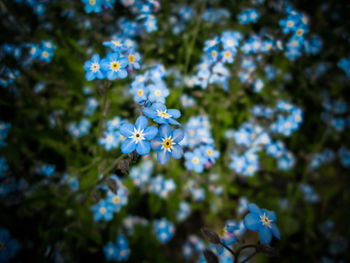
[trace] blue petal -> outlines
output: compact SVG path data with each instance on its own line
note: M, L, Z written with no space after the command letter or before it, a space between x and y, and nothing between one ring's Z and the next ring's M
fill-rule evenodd
M154 122L161 124L167 124L168 123L167 119L166 119L162 117L156 117L155 119L154 117Z
M107 78L110 80L115 80L117 77L116 73L113 71L108 71L107 74Z
M181 146L180 145L177 145L173 146L173 148L171 152L172 157L176 159L180 159L181 158L183 154L183 150Z
M96 62L98 63L100 60L100 58L98 54L94 54L91 60L91 61Z
M247 205L247 206L250 212L260 214L260 210L258 206L256 204L252 203L250 204Z
M163 144L161 139L159 138L161 137L157 137L151 141L151 145L153 150L158 151L160 150Z
M167 124L164 124L160 126L159 129L159 134L161 138L163 138L168 137L172 135L172 130L171 126Z
M120 132L123 136L127 138L131 136L132 136L134 130L134 126L132 124L128 123L123 123L125 124L122 124L120 128Z
M182 141L184 137L184 130L182 129L177 129L173 131L173 135L172 138L174 142L178 143Z
M127 77L127 71L123 69L120 69L118 72L118 77L122 79Z
M121 148L122 153L126 154L130 153L134 151L136 147L135 141L131 139L127 139L122 143Z
M181 112L179 110L175 109L169 109L168 112L171 116L172 114L173 119L174 117L175 119L180 117L181 116Z
M249 213L244 219L244 224L246 228L252 231L256 231L258 230L260 225L261 225L259 218L255 213Z
M272 239L272 236L271 231L268 227L264 226L259 229L259 235L261 243L266 244L264 245L269 245Z
M272 234L278 239L280 240L281 239L280 232L276 224L272 223L274 224L271 224L271 228L272 226L271 230Z
M95 80L95 76L94 72L90 71L87 71L85 75L86 79L89 81L93 80L94 78Z
M180 123L175 120L170 118L169 120L168 120L170 124L181 126L182 126Z
M156 111L163 111L167 110L166 106L162 103L158 102L152 104L152 109Z
M145 130L147 127L148 122L146 117L142 116L140 116L136 121L135 126L137 130Z
M144 114L148 117L152 119L154 119L157 115L155 111L150 108L144 108L143 111Z
M273 211L267 211L267 215L269 219L271 219L274 223L276 221L277 217L276 218L276 213Z
M162 165L164 165L169 161L170 157L170 153L168 151L164 150L161 150L157 152L157 156L158 162Z
M144 136L147 140L151 140L156 136L158 132L158 128L155 127L155 126L151 126L149 127L145 130L143 134Z
M146 155L150 153L151 146L149 142L144 140L143 140L139 142L136 147L136 150L139 155Z

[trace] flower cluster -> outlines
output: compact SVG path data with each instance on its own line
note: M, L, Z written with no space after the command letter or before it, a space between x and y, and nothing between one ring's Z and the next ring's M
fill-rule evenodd
M123 234L118 234L117 238L115 243L109 242L103 249L107 260L125 261L128 260L130 253L129 245L128 241Z
M321 118L323 122L330 126L335 132L341 132L345 130L346 128L350 127L350 117L347 113L348 109L347 103L345 101L341 100L338 99L334 100L330 98L327 92L322 93L322 101L323 99L322 105L325 111L321 113Z
M147 219L141 217L135 216L133 216L129 215L123 219L123 225L129 235L131 235L134 233L134 229L136 225L147 226L148 222Z
M185 220L189 216L191 212L191 208L189 204L188 203L183 201L184 202L180 202L179 207L179 209L176 215L177 221L181 222Z
M304 49L306 53L313 54L318 54L322 47L322 41L317 35L312 35L308 41L305 37L309 30L309 19L306 15L294 10L289 4L285 9L287 16L285 19L280 20L279 24L282 28L282 32L285 34L292 34L286 45L286 49L285 56L291 60L294 60L302 55L302 50Z
M182 249L183 256L188 260L192 258L193 257L195 252L196 252L199 254L201 254L205 248L205 245L203 240L196 235L190 235L187 239L185 243L183 244Z
M167 243L173 236L175 232L175 227L173 223L169 221L165 218L160 218L162 219L156 220L153 222L153 226L154 232L158 240L162 243Z
M150 187L151 191L158 195L160 197L166 199L170 193L176 189L176 185L173 179L172 178L166 179L164 179L164 176L160 174L158 174L158 175L152 178Z
M106 198L100 200L97 204L92 206L91 210L94 214L94 220L97 221L103 220L110 221L113 217L113 213L119 212L123 206L125 206L128 202L128 192L127 188L123 185L121 181L116 175L112 175L109 180L114 180L118 187L116 188L118 189L116 194L114 193L105 186L103 188L106 192Z
M253 176L259 169L259 157L258 153L264 149L268 155L277 159L277 165L280 170L289 170L295 163L295 159L292 153L287 150L283 142L279 140L273 141L272 137L273 133L279 133L285 136L291 136L292 132L298 129L302 121L302 110L299 108L285 101L278 101L275 110L267 107L255 106L251 112L258 117L264 117L268 119L272 119L276 116L277 120L265 128L255 123L256 122L254 118L247 122L243 123L237 131L229 130L226 133L226 137L229 138L234 139L237 145L241 148L240 151L244 150L243 154L239 154L237 151L231 154L231 159L230 168L239 174L242 174L246 176Z
M240 24L244 24L255 23L259 18L259 14L257 10L255 9L244 9L238 16L238 20Z
M102 45L109 47L112 51L107 53L106 57L101 60L99 54L94 54L91 59L92 60L84 62L84 68L86 72L85 76L88 81L96 79L109 79L107 80L123 79L128 76L128 72L132 72L134 68L135 69L140 69L140 62L141 58L140 54L136 51L134 42L130 40L121 38L114 38L109 41L104 41Z
M56 168L55 165L48 164L42 163L38 165L35 169L36 173L39 175L43 175L47 177L49 177L53 175L55 171Z
M164 80L166 73L164 66L158 63L156 66L149 70L148 70L142 74L136 76L134 80L130 86L130 92L133 96L135 102L141 104L146 101L155 102L165 103L165 99L170 93L168 89Z
M223 64L232 64L237 53L238 49L239 43L242 37L241 33L233 31L224 31L220 37L215 37L209 40L205 41L203 50L204 52L200 64L198 65L198 69L197 73L193 78L193 85L199 86L203 89L207 88L208 85L214 83L222 85L225 90L229 89L228 88L228 80L230 76L229 69Z
M76 138L80 138L80 137L85 135L89 133L91 127L91 123L90 121L86 119L82 119L78 125L76 122L72 122L69 126L68 131L69 129L70 134Z
M155 122L160 124L159 129L154 126L148 126L148 121L146 117L142 116L137 118L135 125L127 123L123 124L120 129L120 133L126 138L121 146L121 151L126 154L135 151L140 155L148 155L152 149L157 152L157 158L160 164L164 165L168 162L171 156L176 159L182 158L183 152L182 148L179 144L182 140L185 132L181 129L177 129L173 130L169 124L180 125L174 118L179 118L181 115L180 111L173 109L167 109L163 103L155 103L143 109L144 114Z
M197 116L195 117L191 117L185 126L185 137L181 145L188 147L188 151L184 154L186 162L185 165L188 170L192 170L198 173L202 173L204 170L204 168L208 168L215 163L220 154L215 148L213 139L210 130L210 124L209 120L207 116Z
M126 122L122 120L119 116L115 116L114 118L106 122L106 130L105 130L102 138L99 138L99 141L98 141L101 146L104 146L105 150L109 151L109 150L117 148L120 144L125 138L121 135L120 130L120 126Z

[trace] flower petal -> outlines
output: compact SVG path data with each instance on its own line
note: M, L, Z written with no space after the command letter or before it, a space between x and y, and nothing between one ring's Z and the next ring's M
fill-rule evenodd
M152 119L154 119L157 115L155 111L150 108L144 108L143 111L144 114L148 117Z
M148 122L146 117L142 116L141 116L139 117L138 117L137 121L136 119L135 128L138 130L145 130L147 127Z
M268 227L264 226L264 227L259 228L259 235L261 243L266 244L264 245L269 245L272 239L272 235L271 231Z
M123 136L127 138L131 136L132 136L134 128L135 127L131 124L129 123L126 123L122 124L120 128L120 132Z
M156 111L163 111L167 110L166 106L162 103L158 102L152 104L152 109Z
M280 232L276 224L272 223L271 226L272 227L271 230L272 234L278 239L280 240L281 238Z
M177 145L173 146L173 148L171 152L171 156L176 159L180 159L181 158L183 154L183 150L181 146L180 145Z
M171 116L172 114L172 117L176 119L180 117L181 116L181 112L179 110L175 109L169 109L168 112Z
M172 138L174 142L178 143L182 141L184 137L184 130L182 129L177 129L173 131L173 136Z
M170 153L168 151L164 150L161 150L157 152L157 156L158 162L162 165L164 165L169 161L170 157Z
M151 127L147 127L143 134L144 136L147 140L151 140L156 136L158 132L158 128L157 128L154 126L149 126Z
M247 205L247 206L249 210L251 213L255 213L260 214L260 210L258 206L256 204L252 203L250 204Z
M182 126L180 123L175 120L170 118L169 120L168 118L168 122L171 124L175 125Z
M151 146L149 142L144 140L142 140L137 144L136 149L137 153L140 155L146 155L150 153Z
M171 136L172 130L171 126L167 124L162 124L159 128L159 134L161 138L163 138Z
M261 225L259 218L256 214L252 213L249 213L244 219L244 224L246 228L252 231L256 231L258 230L260 225Z
M271 219L274 223L276 221L277 217L276 218L276 213L273 211L267 211L267 215L269 219Z
M127 139L122 143L121 148L122 153L126 154L130 153L134 151L136 147L135 141L131 139Z
M161 139L159 138L161 137L157 137L155 138L151 141L151 145L153 150L158 151L160 150L163 144Z

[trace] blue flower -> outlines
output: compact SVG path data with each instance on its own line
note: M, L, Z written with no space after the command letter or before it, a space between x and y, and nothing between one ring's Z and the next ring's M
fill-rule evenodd
M20 245L17 240L11 239L10 240L10 235L8 230L5 229L0 227L0 262L7 262L17 254L20 247Z
M162 103L153 103L151 107L143 109L143 113L148 117L152 119L153 119L154 122L161 124L172 124L181 126L181 124L174 120L174 118L176 119L180 117L181 115L180 111L176 109L167 109L165 105Z
M250 212L244 219L244 224L246 228L252 231L258 231L261 243L266 244L264 245L269 245L272 239L272 235L279 239L280 239L280 234L279 230L276 225L275 222L277 218L275 212L266 210L264 209L260 209L257 205L253 204L248 204L248 208Z
M110 80L114 80L117 78L123 78L127 77L127 72L126 67L128 64L128 62L126 58L122 57L117 53L109 53L106 58L101 61L101 64L102 68L106 73L107 78Z
M148 122L146 117L141 116L136 120L135 127L131 124L127 123L122 125L120 129L121 134L126 137L126 140L122 143L121 150L125 155L132 152L136 149L137 153L141 155L146 155L150 153L151 147L149 140L151 140L157 135L158 129L154 126L147 127Z
M113 216L113 210L114 212L113 206L111 203L105 200L101 200L99 203L91 207L91 211L94 212L94 220L97 221L104 220L108 221L112 220Z
M167 124L162 124L159 128L159 136L152 140L151 143L152 149L158 152L157 154L157 158L160 164L164 165L168 162L171 156L176 159L181 158L183 154L183 150L179 143L183 140L184 136L184 131L181 129L172 130L171 126Z
M88 13L94 12L98 13L102 11L102 5L101 0L82 0L85 5L85 11Z
M85 76L88 81L90 81L97 78L99 79L103 79L105 77L102 71L101 72L100 58L98 54L94 54L90 61L86 61L84 64L84 69L86 70L86 74Z

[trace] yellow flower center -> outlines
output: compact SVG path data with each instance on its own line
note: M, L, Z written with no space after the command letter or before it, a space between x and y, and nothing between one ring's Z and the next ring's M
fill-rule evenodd
M48 58L49 57L49 53L47 51L43 51L42 55L44 58Z
M143 90L141 89L140 88L137 92L138 95L141 96L143 95Z
M226 51L224 55L226 58L232 57L231 56L231 52L227 51Z
M160 96L161 95L161 91L160 90L156 90L155 93L156 96Z
M89 4L91 5L95 5L96 3L96 1L94 0L89 0Z
M212 150L207 150L207 153L210 157L213 153Z
M303 36L302 35L304 31L302 29L298 29L296 33L298 37L299 36Z
M169 139L165 139L163 142L163 146L166 150L167 149L171 148L172 144L172 141Z
M119 196L115 196L114 198L113 196L113 202L114 204L118 204L120 201L120 200Z
M112 70L117 71L120 67L119 63L115 61L111 63L111 66Z
M269 227L270 229L271 227L272 220L267 217L266 214L264 214L260 216L261 223L265 226Z
M119 41L112 41L112 43L116 46L122 46L121 42Z
M169 118L173 116L169 114L165 111L157 111L157 115L160 117L168 119Z
M213 50L211 53L213 58L216 58L218 54L216 50Z
M114 253L113 247L112 249L111 247L108 251L108 252L110 255Z
M128 59L130 63L134 63L135 62L135 58L134 55L130 55L129 54Z
M199 158L197 157L193 157L192 160L193 165L194 164L198 164L199 162Z

